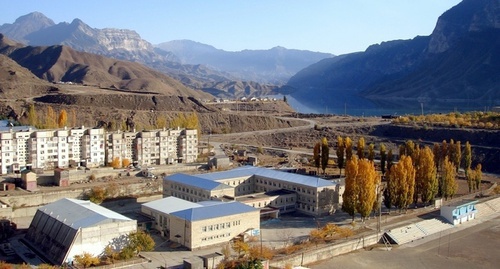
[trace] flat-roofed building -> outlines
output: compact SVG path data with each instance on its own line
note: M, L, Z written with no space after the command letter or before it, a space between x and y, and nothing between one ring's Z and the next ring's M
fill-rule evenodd
M202 205L192 202L175 197L172 196L142 204L141 207L141 212L153 218L153 224L152 228L156 230L161 232L162 236L168 237L170 233L169 215L174 212L186 209L198 207L202 207Z
M215 199L219 200L225 197L235 197L235 188L231 186L211 180L205 179L195 176L179 173L164 177L163 183L163 196L166 197L172 196L189 201L196 202Z
M260 210L238 202L220 202L201 207L196 207L175 212L170 214L170 223L171 231L169 240L180 243L190 249L196 249L213 245L227 242L236 237L244 234L253 235L258 235L260 232Z

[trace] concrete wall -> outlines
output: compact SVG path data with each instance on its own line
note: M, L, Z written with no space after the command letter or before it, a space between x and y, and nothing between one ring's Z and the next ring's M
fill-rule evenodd
M380 237L376 235L378 234L373 234L345 242L305 251L301 253L289 255L285 256L287 257L273 259L270 264L271 267L281 268L285 268L289 264L294 266L310 264L322 260L329 259L336 256L354 251L377 243Z
M19 228L27 228L36 212L39 207L56 201L63 198L86 199L86 194L91 188L91 186L82 186L82 188L69 190L55 190L51 192L35 193L26 192L26 194L1 197L0 202L9 206L6 208L0 208L0 218L4 217L12 221L17 224ZM117 180L117 192L124 196L133 196L157 194L161 192L161 184L154 185L149 182L122 185L121 186ZM58 189L56 186L54 189Z

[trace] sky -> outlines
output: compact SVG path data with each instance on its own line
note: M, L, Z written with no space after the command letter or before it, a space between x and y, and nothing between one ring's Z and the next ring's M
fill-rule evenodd
M146 0L86 0L82 1L62 0L1 0L0 25L13 22L19 17L35 11L41 12L56 23L70 22L77 17L93 28L114 28L134 30L153 45L173 40L187 39L206 44L228 51L238 51L246 49L268 49L278 46L287 48L331 53L337 55L365 50L368 46L386 41L401 39L410 39L419 35L430 35L433 30L440 15L460 2L460 0L284 0Z

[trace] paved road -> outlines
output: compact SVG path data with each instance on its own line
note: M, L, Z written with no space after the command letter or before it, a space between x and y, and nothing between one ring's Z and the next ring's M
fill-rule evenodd
M394 248L390 251L379 249L367 250L363 250L343 255L309 266L314 269L348 268L358 269L371 268L382 268L386 269L397 268L415 269L430 268L434 269L445 268L497 268L500 263L500 256L498 250L500 246L500 218L497 214L497 218L483 221L479 220L475 220L463 225L463 227L451 229L405 245Z

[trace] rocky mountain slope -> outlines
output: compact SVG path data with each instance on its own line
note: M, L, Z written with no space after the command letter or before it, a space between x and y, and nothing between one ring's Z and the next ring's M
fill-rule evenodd
M116 60L93 54L77 51L66 46L26 47L19 44L15 44L0 34L0 52L14 60L20 65L28 69L39 78L52 82L74 82L109 89L113 89L128 92L132 92L179 96L188 96L200 99L207 98L211 96L189 88L177 81L159 72L146 67L138 63L122 61Z
M332 104L336 99L347 100L362 97L369 98L379 106L386 107L395 106L404 107L411 103L424 102L430 105L441 106L458 106L474 102L480 106L491 106L500 104L500 30L500 0L465 0L440 16L435 29L431 35L426 37L417 37L411 40L397 40L371 46L364 52L344 55L321 61L302 70L289 80L288 85L297 89L293 96L301 101L312 104L320 102L324 105Z
M316 52L288 49L281 47L277 47L267 50L246 50L235 52L226 51L217 49L212 46L188 40L176 40L156 45L161 49L172 52L182 63L191 64L203 64L215 69L225 71L233 76L244 80L265 83L282 84L287 81L290 77L303 68L320 60L335 56L331 54Z
M226 52L221 50L211 49L203 53L203 46L210 47L206 45L184 45L189 41L175 42L178 46L170 46L182 59L170 51L156 47L147 41L141 38L137 32L131 30L110 28L100 29L93 28L78 19L74 19L71 23L63 22L56 24L40 12L34 12L21 17L11 24L0 25L0 32L12 39L31 46L41 46L66 45L76 50L105 56L111 58L142 63L161 72L165 73L190 87L211 92L215 89L222 94L221 97L231 96L232 89L221 87L229 82L245 83L251 88L250 92L255 95L261 95L260 89L270 87L246 81L255 81L263 84L274 83L283 84L289 77L302 68L320 59L332 56L327 54L304 51L287 50L282 48L260 51ZM198 56L186 58L186 52ZM240 91L239 95L245 94L244 91ZM167 47L164 43L161 47Z

